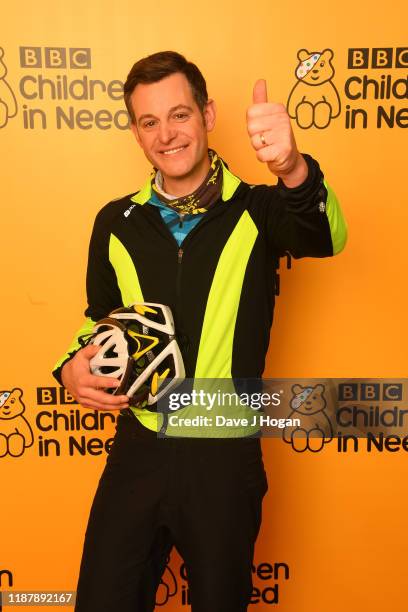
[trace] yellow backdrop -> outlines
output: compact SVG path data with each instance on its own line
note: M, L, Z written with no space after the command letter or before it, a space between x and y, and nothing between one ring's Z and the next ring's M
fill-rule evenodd
M332 51L334 72L328 79L339 95L342 110L324 127L303 128L293 121L299 148L317 158L343 206L350 227L347 249L335 259L296 261L291 272L283 271L266 371L270 377L404 377L406 373L407 232L408 192L406 185L408 106L407 4L399 0L378 9L370 2L315 3L271 3L266 0L208 3L75 1L64 5L46 0L37 4L25 1L3 7L0 70L0 130L2 177L2 338L0 390L12 392L33 434L33 444L0 457L1 489L0 590L75 590L84 530L93 494L106 457L104 444L115 428L106 421L102 430L89 420L80 430L75 420L86 413L60 395L50 371L81 321L85 303L84 280L89 236L95 214L110 199L137 190L150 168L127 128L119 91L131 65L140 57L159 50L174 49L186 55L201 67L218 107L218 122L210 142L237 175L251 182L274 182L266 168L257 162L246 133L245 113L256 78L267 78L270 100L286 102L296 84L308 92L306 83L297 80L298 51ZM296 453L280 440L263 440L270 489L265 501L262 531L257 544L254 601L250 609L267 610L274 604L283 612L319 612L403 610L406 585L406 520L408 497L405 492L406 451L339 453L333 444L319 453ZM174 554L171 564L177 585L168 572L158 595L168 611L188 609L181 562Z

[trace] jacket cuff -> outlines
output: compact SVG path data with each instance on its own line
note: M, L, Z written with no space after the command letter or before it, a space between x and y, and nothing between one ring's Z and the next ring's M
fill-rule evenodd
M327 191L324 184L324 176L317 161L307 154L302 154L308 166L308 175L305 181L299 186L292 188L286 186L283 181L279 178L277 184L281 197L286 200L287 206L289 209L293 206L299 213L301 207L302 211L309 209L311 213L319 209L319 212L324 212L327 198Z

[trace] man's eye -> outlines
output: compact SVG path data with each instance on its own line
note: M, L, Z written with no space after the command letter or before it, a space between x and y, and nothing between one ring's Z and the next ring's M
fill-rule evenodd
M175 119L178 120L183 120L189 117L187 113L176 113L174 116Z
M147 121L143 123L143 127L146 128L151 128L155 125L155 121L153 120L149 120L151 121Z

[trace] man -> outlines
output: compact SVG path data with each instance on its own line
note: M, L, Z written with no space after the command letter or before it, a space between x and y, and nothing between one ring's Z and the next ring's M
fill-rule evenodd
M175 52L161 52L135 63L124 86L125 100L132 121L131 130L155 170L141 191L106 205L97 216L91 240L87 276L88 318L78 336L91 332L94 322L119 306L141 301L170 305L188 378L262 378L274 305L274 267L279 256L288 251L295 257L333 255L343 248L346 237L345 224L335 196L325 182L317 162L299 153L284 105L267 102L265 81L256 82L247 118L248 133L257 156L279 180L277 187L249 186L233 175L215 152L208 149L208 134L215 126L216 110L214 100L208 99L205 81L197 67ZM261 520L261 503L267 487L259 439L239 431L229 438L178 438L157 412L130 406L127 397L111 395L101 389L118 386L117 380L91 375L89 362L99 347L81 347L77 338L56 367L55 375L84 407L121 410L115 440L95 496L86 535L77 594L77 611L153 611L155 594L171 548L175 545L185 561L193 612L237 612L247 609L251 592L251 568L254 546ZM156 436L159 429L170 437L163 439Z

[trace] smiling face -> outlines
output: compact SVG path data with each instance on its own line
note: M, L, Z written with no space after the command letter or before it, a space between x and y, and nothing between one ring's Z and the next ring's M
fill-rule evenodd
M208 101L202 113L195 101L187 78L181 73L175 73L154 83L137 85L132 93L131 100L135 121L131 128L146 157L162 173L165 191L174 195L186 195L194 191L204 179L210 167L208 152L208 132L213 129L215 122L215 106L212 100Z

